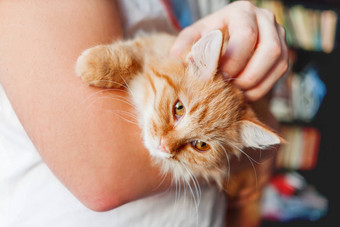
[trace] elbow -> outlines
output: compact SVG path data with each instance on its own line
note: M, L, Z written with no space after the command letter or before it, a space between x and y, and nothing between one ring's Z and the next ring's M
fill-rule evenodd
M85 206L89 209L96 212L104 212L115 209L116 208L122 205L119 201L111 201L100 199L95 199L97 200L86 201L82 201Z
M122 198L124 198L124 195L120 192L116 193L112 192L112 193L103 192L99 192L97 193L90 193L82 197L78 197L81 202L89 209L98 212L105 212L119 207L128 202Z

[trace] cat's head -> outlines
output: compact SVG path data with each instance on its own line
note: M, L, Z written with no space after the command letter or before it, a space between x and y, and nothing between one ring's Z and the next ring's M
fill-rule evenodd
M217 71L223 40L222 33L218 31L213 31L204 36L194 44L185 61L171 59L159 61L155 60L148 67L146 78L148 79L149 93L141 119L145 144L153 157L160 161L164 171L170 171L174 174L175 178L195 176L201 176L205 178L214 178L220 184L227 171L229 155L239 155L245 147L261 149L280 143L280 137L258 121L240 91L229 82L224 81L222 75Z

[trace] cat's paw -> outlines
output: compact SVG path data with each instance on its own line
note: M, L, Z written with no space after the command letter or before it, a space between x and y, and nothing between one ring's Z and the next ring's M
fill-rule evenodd
M136 56L133 50L133 47L127 44L121 42L117 42L110 45L99 45L89 49L85 50L79 57L76 64L76 74L86 83L90 85L98 87L115 88L119 88L124 86L130 79L134 75L142 69L142 60Z
M100 87L108 87L109 82L108 79L108 75L110 71L108 67L109 63L109 57L107 51L107 47L104 45L100 45L93 47L86 50L78 57L76 64L75 70L77 75L86 83L93 86Z

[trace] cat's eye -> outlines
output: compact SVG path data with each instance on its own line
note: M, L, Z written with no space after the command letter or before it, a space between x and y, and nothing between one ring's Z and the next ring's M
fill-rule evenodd
M179 118L185 114L185 108L182 102L181 101L177 101L175 104L174 109L174 113L176 118Z
M210 148L209 144L208 144L205 142L197 140L196 140L192 142L192 146L197 150L201 152L208 151Z

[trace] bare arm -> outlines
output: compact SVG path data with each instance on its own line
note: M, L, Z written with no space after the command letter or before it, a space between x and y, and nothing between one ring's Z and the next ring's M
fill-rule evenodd
M66 0L58 1L0 1L0 82L3 86L21 122L43 159L53 172L78 199L91 209L101 211L110 209L155 192L161 181L157 168L151 166L149 156L141 142L140 131L138 127L123 120L117 115L112 113L112 110L133 111L129 105L111 98L113 94L127 97L125 93L116 91L102 93L98 90L84 85L74 72L74 65L78 56L82 50L100 43L109 43L115 37L121 37L121 30L119 21L113 1L84 1L80 0L70 1ZM168 184L164 184L157 191L165 188Z

